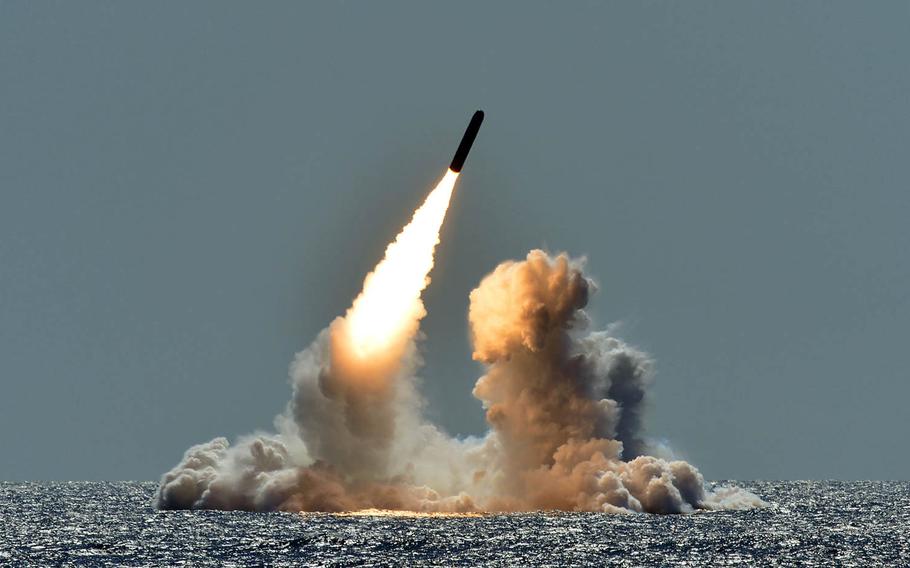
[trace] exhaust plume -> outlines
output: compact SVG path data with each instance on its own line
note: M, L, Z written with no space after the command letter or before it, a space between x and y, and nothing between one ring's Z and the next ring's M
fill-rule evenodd
M419 321L425 314L419 295L430 282L428 275L433 266L435 246L439 243L439 232L444 219L458 174L450 170L414 214L410 222L387 248L384 258L366 278L363 288L344 318L349 342L358 358L368 359L381 349L395 347L394 343L413 337Z
M648 356L604 332L587 332L588 319L584 309L597 286L583 274L583 262L534 250L524 260L503 262L470 293L469 319L475 359L488 366L472 392L485 408L490 430L484 438L452 439L425 419L415 376L421 364L416 342L425 310L419 295L428 283L435 248L457 174L450 170L386 251L347 313L333 321L291 364L292 397L285 411L275 419L276 433L242 437L233 446L223 437L189 448L179 464L163 476L155 498L160 509L192 508L339 512L378 509L435 512L510 511L549 509L582 511L676 513L698 509L743 508L764 505L756 496L737 488L710 489L698 471L687 462L667 458L668 450L646 439L642 422L654 365Z
M427 285L440 230L458 174L449 171L386 250L384 258L365 279L363 289L343 318L337 318L311 348L298 356L291 370L294 393L289 410L300 436L313 456L332 464L348 474L360 478L367 472L374 475L384 472L397 421L402 422L415 412L420 403L412 383L419 359L414 341L420 321L426 314L420 295Z

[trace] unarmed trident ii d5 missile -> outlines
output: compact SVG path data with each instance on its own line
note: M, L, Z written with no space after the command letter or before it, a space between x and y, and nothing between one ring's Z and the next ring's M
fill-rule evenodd
M472 117L449 167L450 170L457 173L461 171L468 154L476 137L484 117L484 112L478 109Z

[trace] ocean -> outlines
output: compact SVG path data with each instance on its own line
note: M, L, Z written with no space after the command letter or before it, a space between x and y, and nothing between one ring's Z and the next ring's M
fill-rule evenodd
M0 566L327 566L370 565L447 566L454 565L529 566L604 565L631 566L765 565L772 566L910 566L910 482L757 481L737 483L768 501L768 508L744 511L703 512L669 516L550 512L464 516L428 516L381 513L351 515L201 511L158 511L151 505L156 482L0 482Z

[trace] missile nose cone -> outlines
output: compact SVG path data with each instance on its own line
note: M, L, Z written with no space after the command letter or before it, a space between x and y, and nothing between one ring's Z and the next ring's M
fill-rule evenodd
M473 115L457 149L449 168L454 172L460 172L463 166L469 152L476 137L484 117L484 111L478 110Z

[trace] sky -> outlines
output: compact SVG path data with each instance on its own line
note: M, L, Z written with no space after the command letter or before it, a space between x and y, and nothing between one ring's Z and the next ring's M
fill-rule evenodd
M578 2L574 3L398 2L227 2L83 3L7 1L0 11L0 480L157 479L194 443L268 429L289 398L288 364L335 316L343 314L387 245L444 171L473 110L484 109L487 117L455 191L425 302L422 384L429 416L454 435L484 433L483 410L470 391L484 369L472 360L466 317L469 293L501 260L523 258L534 247L583 257L600 290L589 305L594 328L618 323L618 335L654 356L657 370L647 421L650 435L664 440L711 479L910 479L907 331L910 320L910 155L910 6L905 2Z

